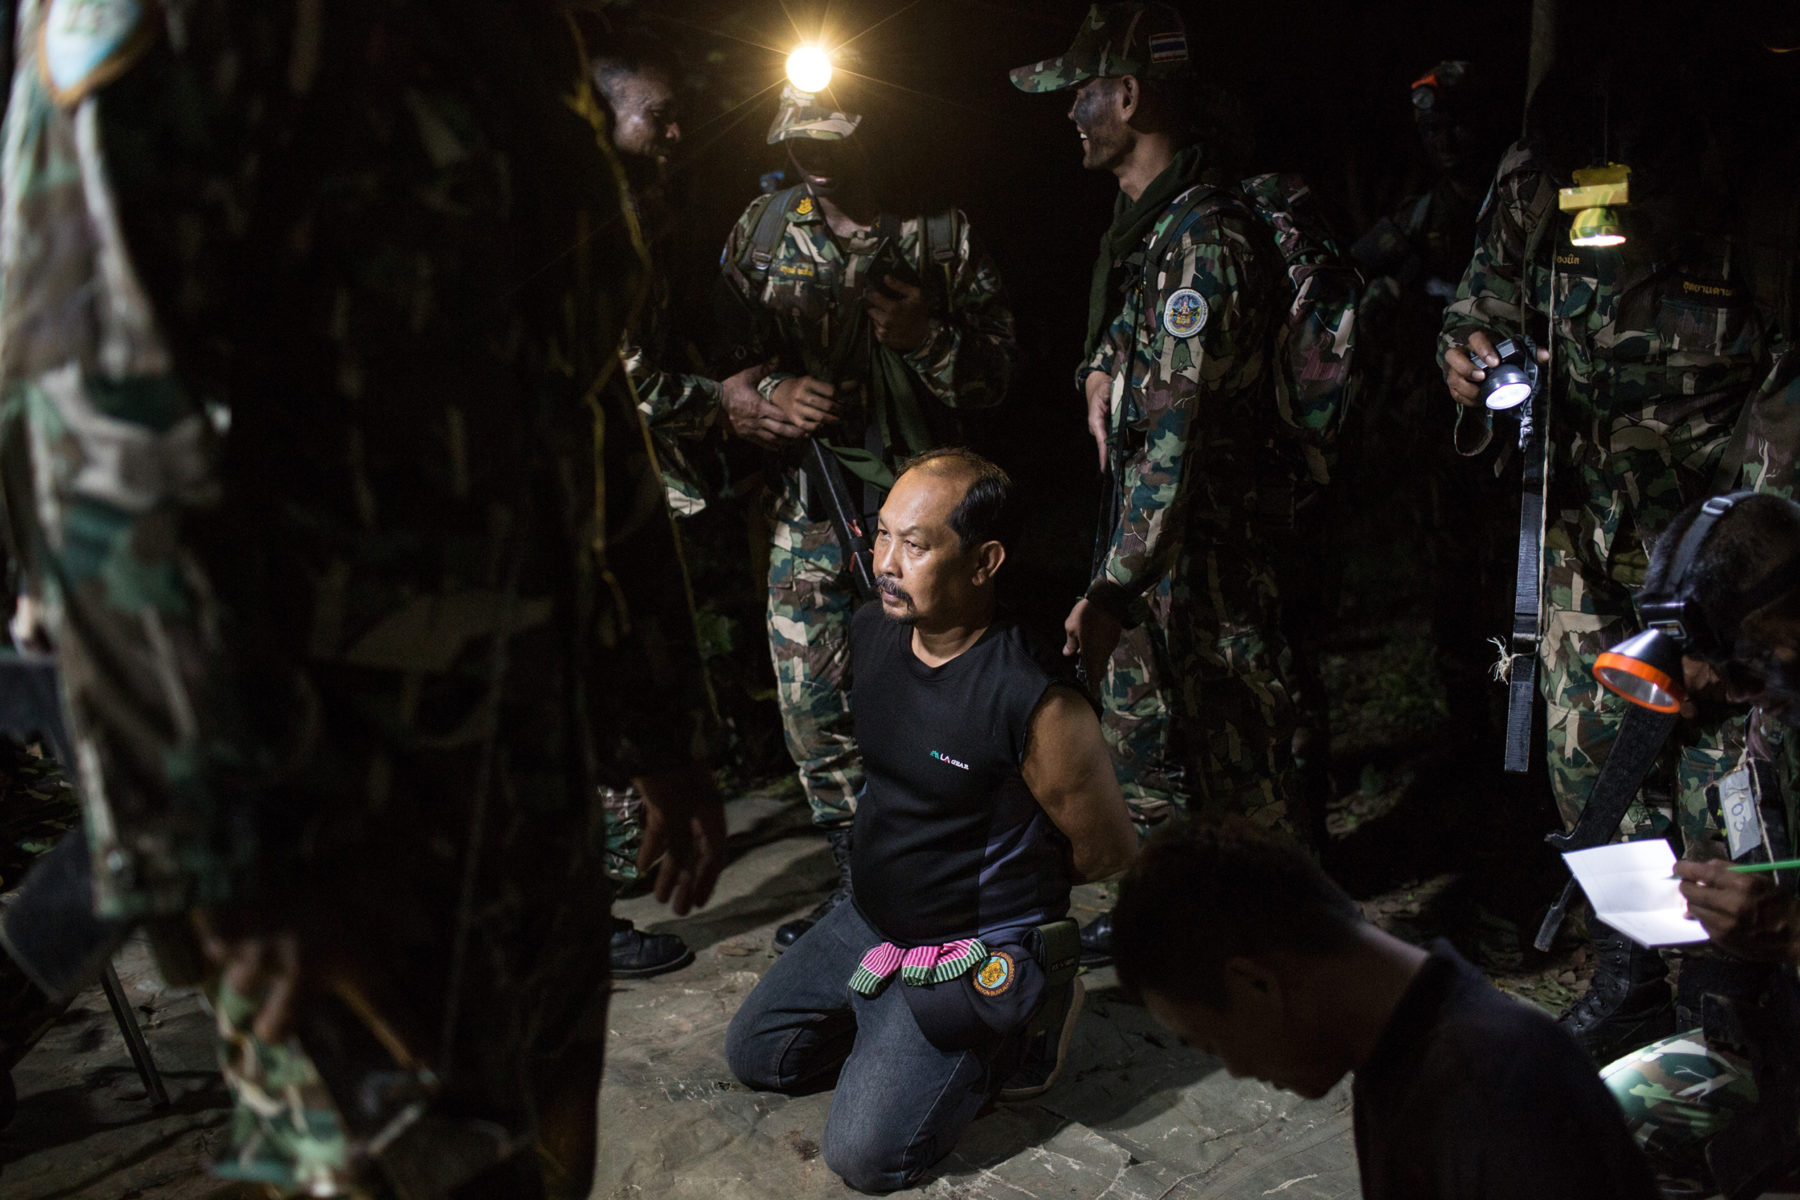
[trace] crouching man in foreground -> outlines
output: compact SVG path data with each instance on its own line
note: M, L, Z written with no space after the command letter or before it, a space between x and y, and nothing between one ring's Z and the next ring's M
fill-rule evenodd
M994 585L1003 562L1010 481L1002 470L969 451L953 449L922 454L903 470L882 508L875 547L880 601L857 612L852 628L852 708L867 773L853 828L852 903L837 907L775 963L736 1014L726 1039L730 1068L747 1086L796 1094L836 1087L822 1140L825 1162L857 1190L883 1193L911 1185L950 1151L987 1100L1037 1094L1052 1081L1080 1004L1075 923L1066 919L1072 883L1116 876L1130 861L1137 841L1092 707L1074 687L1058 682L1055 644L1036 650L1019 627L997 614Z
M1352 1070L1355 1139L1363 1200L1649 1200L1657 1194L1649 1167L1627 1134L1622 1114L1577 1044L1546 1015L1497 991L1443 940L1422 950L1363 921L1355 904L1298 849L1275 834L1235 820L1171 826L1152 838L1123 882L1114 914L1115 961L1122 984L1141 995L1153 1017L1188 1042L1219 1058L1233 1076L1253 1076L1308 1098L1320 1098Z

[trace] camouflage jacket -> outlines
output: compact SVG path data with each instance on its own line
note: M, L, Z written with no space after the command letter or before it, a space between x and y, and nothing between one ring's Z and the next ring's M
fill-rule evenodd
M1438 357L1476 328L1503 336L1523 329L1539 339L1548 321L1552 357L1549 438L1554 486L1576 505L1605 493L1614 516L1590 534L1596 550L1606 558L1626 511L1664 519L1698 496L1737 487L1763 487L1792 494L1800 436L1800 388L1794 380L1796 363L1769 299L1792 283L1792 253L1760 245L1742 232L1694 232L1666 250L1636 238L1620 249L1575 247L1568 240L1570 216L1557 210L1557 183L1526 148L1517 145L1503 158L1478 222L1478 243L1454 301L1445 311ZM1465 408L1458 413L1457 449L1478 454L1491 437L1491 417ZM1633 528L1644 546L1657 529Z
M1101 569L1088 588L1087 597L1131 625L1148 616L1149 595L1177 572L1196 573L1211 619L1227 627L1262 623L1272 589L1262 551L1250 529L1264 444L1270 439L1276 408L1272 354L1275 326L1287 309L1286 291L1260 219L1240 204L1222 208L1203 202L1182 216L1179 196L1145 234L1145 246L1153 246L1177 217L1182 223L1146 280L1129 285L1122 308L1077 376L1101 370L1112 376L1110 458L1120 508Z
M704 509L707 497L701 470L690 460L695 444L716 426L722 399L721 382L696 372L699 352L677 332L675 314L676 300L667 265L676 251L674 231L667 227L667 212L659 206L633 204L651 257L651 272L646 294L627 330L620 352L661 465L667 501L676 515L689 516Z
M881 243L873 230L840 242L830 231L821 210L804 194L791 206L764 278L759 281L741 265L755 233L760 203L751 204L730 233L720 262L726 283L763 317L765 350L779 361L758 386L767 398L781 382L799 375L818 374L832 359L837 340L856 325L868 272ZM980 409L999 405L1010 381L1015 349L1014 322L1009 300L994 263L974 237L964 214L952 211L952 254L946 263L920 262L924 217L914 216L898 221L897 250L917 274L931 313L930 331L922 345L900 356L917 396L950 409ZM853 445L863 444L866 414L852 413L833 434L833 440ZM901 457L929 446L888 446L890 457ZM861 366L853 361L849 375L860 375Z
M4 479L15 516L27 510L61 661L103 911L121 915L232 901L285 870L314 834L332 830L384 795L376 776L301 787L344 744L384 745L422 756L484 745L512 768L621 779L699 755L713 731L682 571L641 421L618 367L624 317L643 273L580 52L554 5L463 0L281 0L252 4L218 0L26 2L0 179L0 396L8 451L24 444L29 475ZM497 748L500 717L537 740Z

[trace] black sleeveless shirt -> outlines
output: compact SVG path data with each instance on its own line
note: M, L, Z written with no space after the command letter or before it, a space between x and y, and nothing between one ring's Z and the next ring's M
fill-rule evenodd
M972 647L939 668L923 664L911 650L911 629L885 617L877 603L859 609L852 626L852 706L866 781L856 809L852 855L853 898L861 913L884 938L906 947L1023 930L1067 915L1072 877L1070 847L1023 782L1020 771L1030 717L1049 686L1061 680L1042 664L1053 656L1033 651L1020 627L998 618Z

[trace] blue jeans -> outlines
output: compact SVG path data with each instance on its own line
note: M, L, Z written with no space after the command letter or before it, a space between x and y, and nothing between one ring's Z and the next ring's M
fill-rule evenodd
M866 951L883 940L850 902L839 905L776 960L735 1015L727 1032L726 1055L733 1075L750 1088L800 1094L836 1087L821 1143L825 1163L858 1192L882 1193L913 1185L934 1164L948 1154L1000 1083L1020 1040L1016 1032L997 1036L967 1051L945 1052L927 1042L901 993L904 986L896 977L874 998L851 992L847 984Z

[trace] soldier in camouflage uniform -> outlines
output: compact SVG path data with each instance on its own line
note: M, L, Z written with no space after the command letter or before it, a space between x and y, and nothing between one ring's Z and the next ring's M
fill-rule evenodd
M1732 871L1729 859L1677 863L1681 892L1719 955L1684 961L1680 987L1689 1017L1700 1026L1627 1055L1602 1071L1638 1140L1665 1179L1681 1181L1692 1195L1739 1194L1728 1182L1749 1175L1762 1176L1755 1193L1792 1190L1775 1184L1784 1168L1790 1185L1800 1177L1800 966L1800 904L1793 872L1748 874ZM1720 697L1751 704L1752 746L1765 754L1793 740L1787 735L1800 720L1800 683L1790 666L1800 655L1800 590L1791 585L1800 566L1800 504L1762 494L1738 499L1712 526L1677 586L1668 578L1675 547L1697 514L1693 505L1662 535L1652 556L1648 581L1659 593L1687 598L1714 633L1707 644L1729 647L1729 662L1685 660L1688 705ZM1767 801L1751 857L1788 857L1793 844L1772 831ZM1722 967L1752 986L1721 987ZM1787 831L1795 828L1791 793L1784 814Z
M645 854L668 850L658 890L681 910L707 896L722 859L723 821L702 757L715 736L682 575L645 432L618 364L623 320L643 276L578 39L553 3L476 0L291 2L50 0L25 4L0 169L0 436L9 511L34 526L25 564L41 587L61 664L101 914L157 919L165 968L183 957L172 931L185 927L209 964L225 1072L241 1104L218 1170L286 1193L320 1196L586 1196L593 1157L610 913L596 784L637 779L653 805Z
M823 438L868 512L875 511L899 461L958 439L956 411L998 406L1010 379L1015 342L1012 311L997 270L959 210L897 218L882 211L858 130L862 119L788 86L767 140L786 146L803 184L753 201L730 232L721 260L725 284L751 316L756 356L775 361L758 385L760 405L724 409L733 432L769 449L773 460L766 505L773 529L769 579L769 634L784 732L817 826L828 833L840 871L840 886L812 913L778 928L774 946L783 950L847 896L850 824L863 773L848 706L849 630L856 594L824 500L799 467L807 436ZM877 261L890 265L881 279L870 276Z
M1550 364L1540 409L1546 412L1550 483L1546 511L1539 689L1547 705L1550 780L1565 822L1575 823L1622 721L1624 702L1602 691L1591 672L1595 658L1636 626L1631 591L1643 582L1647 547L1687 501L1738 486L1790 491L1798 440L1790 430L1798 394L1773 298L1783 295L1795 259L1770 222L1736 217L1765 210L1703 194L1706 137L1668 67L1644 54L1615 71L1610 105L1612 146L1633 169L1630 204L1618 210L1630 239L1616 249L1574 246L1556 192L1588 152L1584 128L1568 132L1544 114L1599 112L1598 99L1570 91L1589 77L1570 69L1548 79L1534 100L1533 134L1505 154L1481 214L1476 251L1444 320L1439 355L1459 411L1454 443L1465 455L1481 452L1493 434L1478 392L1499 337L1525 330L1537 337ZM1669 994L1660 957L1599 926L1596 983L1563 1021L1599 1061L1672 1030ZM1743 763L1743 718L1708 715L1679 731L1665 772L1653 777L1624 820L1624 837L1661 836L1674 822L1692 854L1717 836L1707 814L1706 789ZM1645 801L1654 790L1674 797L1674 816ZM1738 181L1745 197L1769 180Z
M1188 38L1179 16L1165 4L1121 3L1094 6L1067 55L1013 71L1013 83L1029 93L1077 88L1070 115L1083 139L1085 167L1117 173L1123 191L1094 276L1088 358L1078 372L1093 429L1118 492L1117 516L1094 580L1067 619L1068 652L1081 654L1091 680L1100 680L1103 721L1136 822L1146 828L1177 812L1243 812L1262 825L1286 825L1292 710L1276 666L1281 651L1276 592L1266 550L1253 531L1260 447L1268 440L1276 407L1271 349L1285 286L1257 216L1224 198L1225 175L1189 140L1177 88L1158 84L1189 75ZM1101 960L1110 939L1110 917L1101 917L1083 934L1090 961Z
M667 193L669 162L681 140L676 64L668 52L640 32L620 30L593 46L592 77L610 118L611 140L624 170L628 200L651 257L648 293L627 329L621 356L655 446L671 514L693 516L707 506L707 473L701 457L718 442L712 438L721 406L741 408L761 401L753 389L766 370L757 363L722 381L679 368L684 341L677 336L671 268L677 234ZM603 788L608 875L624 888L636 887L644 877L639 864L645 817L643 797L633 788ZM617 919L611 941L611 972L617 978L644 978L692 963L693 953L677 934L647 934Z

